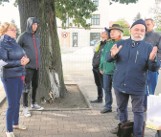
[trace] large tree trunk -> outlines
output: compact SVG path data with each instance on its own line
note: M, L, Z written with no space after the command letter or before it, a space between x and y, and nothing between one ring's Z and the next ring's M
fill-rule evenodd
M26 22L27 18L33 16L37 17L40 21L40 26L39 30L41 39L41 47L42 63L40 69L40 75L38 92L37 94L38 102L43 101L49 101L55 98L56 97L63 97L66 90L64 83L62 68L61 56L59 42L57 32L57 28L55 12L55 4L54 0L18 0L18 3L20 16L21 32L25 31L26 26Z

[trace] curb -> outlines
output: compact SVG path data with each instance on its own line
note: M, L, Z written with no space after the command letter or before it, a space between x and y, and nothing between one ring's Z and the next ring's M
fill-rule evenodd
M68 80L64 81L65 82L65 86L66 84L70 84L70 85L77 85L78 88L84 99L88 107L88 108L82 108L82 109L87 109L88 110L93 108L89 100L88 96L85 91L86 91L85 88L82 86L83 85L72 80L72 81L69 82ZM81 109L81 108L80 109Z
M83 110L81 111L86 110L91 110L93 108L89 101L88 97L87 96L83 91L85 91L85 89L81 86L76 83L65 83L65 85L69 84L70 85L76 85L78 88L80 92L80 93L83 97L87 105L87 108L43 108L45 109L40 111L75 111ZM40 110L29 110L32 111L38 111Z
M78 84L77 85L80 90L80 91L84 98L90 110L91 109L93 108L86 93L85 94L85 90L84 87L83 87Z
M81 111L86 110L91 110L93 108L91 104L90 103L90 102L87 96L84 91L86 90L81 86L75 83L71 84L70 82L70 85L77 85L77 86L85 101L87 105L87 108L46 108L43 110L40 111L74 111L83 110ZM37 110L29 110L32 111L39 111Z

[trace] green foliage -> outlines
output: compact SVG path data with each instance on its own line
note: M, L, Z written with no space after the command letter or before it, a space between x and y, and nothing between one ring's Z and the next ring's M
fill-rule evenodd
M91 24L86 22L87 20L91 18L91 14L96 10L96 7L92 1L93 0L56 0L56 15L62 22L62 27L65 28L69 27L74 26L80 27L81 26L87 29L88 28L89 28ZM123 4L134 3L135 3L139 0L111 0L114 2L118 2Z
M130 35L129 32L129 26L128 22L124 19L120 19L115 22L113 23L118 24L123 28L124 34L123 32L124 36L129 36Z
M0 0L0 5L3 5L4 2L9 2L9 0Z
M72 26L76 26L79 27L81 26L87 29L90 28L91 23L87 23L87 20L91 18L93 12L96 11L97 8L92 1L93 0L53 0L55 3L56 11L56 15L62 22L62 27L65 28ZM134 3L135 3L139 0L110 0L113 2L118 2L123 4ZM0 5L4 4L2 3L4 2L8 2L11 0L0 0ZM15 0L15 1L14 5L18 4L15 2L18 0Z
M124 36L130 36L129 28L124 28Z
M62 27L65 28L74 25L79 27L80 25L85 28L89 28L90 26L90 24L88 24L87 25L86 20L91 18L91 14L96 10L96 6L94 4L91 0L57 0L55 4L56 4L56 15L60 20L61 18L62 23Z

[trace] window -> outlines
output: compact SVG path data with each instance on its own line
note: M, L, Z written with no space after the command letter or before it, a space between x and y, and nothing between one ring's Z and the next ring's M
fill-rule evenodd
M74 47L78 47L78 33L77 32L73 32L72 35L73 40L72 45Z
M91 20L91 24L94 25L100 25L100 15L98 14L93 14Z
M94 33L90 33L90 46L94 46L100 39L100 33L96 33L98 32Z
M93 2L98 8L99 4L99 0L93 0Z

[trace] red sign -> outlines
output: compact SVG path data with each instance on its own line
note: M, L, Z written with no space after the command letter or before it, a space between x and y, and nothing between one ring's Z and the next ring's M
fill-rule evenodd
M65 38L69 35L68 34L67 32L62 32L62 37Z

